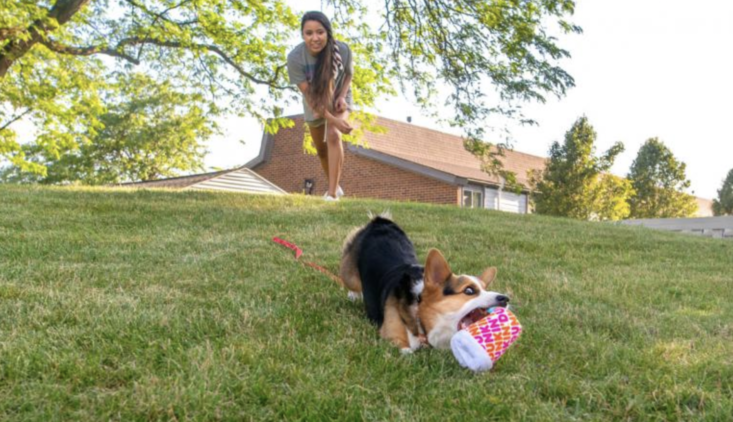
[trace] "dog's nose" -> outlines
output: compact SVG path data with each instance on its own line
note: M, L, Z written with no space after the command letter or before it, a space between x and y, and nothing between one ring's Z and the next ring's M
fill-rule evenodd
M510 300L511 299L507 296L503 295L498 295L496 298L496 300L502 304L505 304L509 302Z

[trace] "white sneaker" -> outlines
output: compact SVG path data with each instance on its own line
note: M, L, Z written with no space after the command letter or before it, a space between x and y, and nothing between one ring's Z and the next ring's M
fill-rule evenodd
M330 196L327 192L323 197L324 201L329 202L339 201L339 199L338 197L334 197Z
M337 189L336 194L337 198L344 196L344 192L340 185L336 187L338 188Z

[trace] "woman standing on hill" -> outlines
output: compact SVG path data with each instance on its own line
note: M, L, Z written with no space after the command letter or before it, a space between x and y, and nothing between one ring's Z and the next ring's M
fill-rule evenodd
M352 54L348 46L333 37L330 21L323 13L315 11L305 13L301 21L301 34L304 42L295 47L289 54L287 61L290 83L297 85L303 95L304 116L324 171L329 181L328 190L324 196L326 201L335 201L344 194L339 185L344 159L344 152L341 140L342 134L349 134L353 129L347 120L352 104L352 97L350 88L353 72Z

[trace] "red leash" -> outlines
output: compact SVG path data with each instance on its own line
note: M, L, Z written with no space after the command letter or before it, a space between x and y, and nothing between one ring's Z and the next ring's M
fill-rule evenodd
M305 265L310 267L326 275L333 280L345 288L344 282L337 276L331 272L327 269L314 263L306 261L300 261ZM303 252L299 247L294 244L282 239L278 237L274 237L272 240L277 243L285 247L294 251L295 255L295 259L298 260L302 256Z

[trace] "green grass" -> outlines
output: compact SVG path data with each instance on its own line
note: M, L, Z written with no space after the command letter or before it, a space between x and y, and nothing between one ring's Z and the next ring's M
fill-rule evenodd
M335 204L298 196L283 198L220 193L140 191L0 186L0 420L417 420L422 421L555 420L730 420L733 410L733 242L603 224L417 204L351 200ZM500 269L493 289L510 293L525 332L490 373L474 374L459 367L450 351L422 350L407 358L381 339L363 316L362 304L349 302L344 291L322 274L294 262L292 253L270 241L276 235L300 245L308 259L337 272L341 241L353 227L365 223L367 212L388 209L411 237L422 260L432 246L442 250L456 272L477 273L490 264Z

